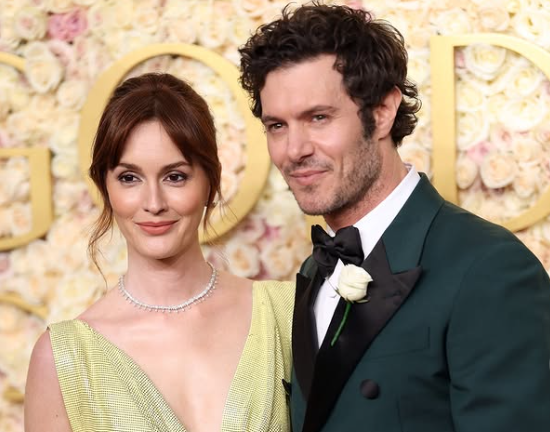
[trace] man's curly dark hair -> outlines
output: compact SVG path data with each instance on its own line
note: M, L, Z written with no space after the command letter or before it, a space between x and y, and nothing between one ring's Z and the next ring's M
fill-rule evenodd
M375 130L373 111L395 86L403 95L391 132L392 141L398 146L404 137L412 133L417 123L416 115L421 105L415 85L407 80L407 55L403 37L398 30L385 21L373 19L370 13L345 6L323 5L316 1L309 5L302 6L292 11L289 4L283 9L281 18L260 27L239 50L241 57L241 85L249 94L252 100L252 113L260 119L262 113L260 93L270 72L326 54L336 55L335 69L342 74L346 91L358 106L365 136L369 138Z

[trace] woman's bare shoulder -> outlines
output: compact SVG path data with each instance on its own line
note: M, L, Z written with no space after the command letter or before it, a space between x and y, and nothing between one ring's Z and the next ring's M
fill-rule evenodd
M54 357L48 330L40 336L35 345L31 357L25 392L25 432L44 431L71 431L71 429L64 405L58 380Z

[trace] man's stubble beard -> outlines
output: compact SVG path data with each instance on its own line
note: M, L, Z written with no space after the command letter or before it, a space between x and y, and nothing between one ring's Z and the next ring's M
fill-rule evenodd
M300 208L305 214L313 216L334 216L352 210L363 202L368 196L379 177L381 172L382 162L379 150L371 139L362 139L355 148L354 154L348 159L353 161L352 169L344 173L344 176L339 184L329 191L330 196L325 200L320 197L324 196L325 191L319 189L320 185L314 185L303 188L300 192L300 196L307 194L314 195L321 198L320 200L313 202L309 200L300 200L291 188L292 192Z

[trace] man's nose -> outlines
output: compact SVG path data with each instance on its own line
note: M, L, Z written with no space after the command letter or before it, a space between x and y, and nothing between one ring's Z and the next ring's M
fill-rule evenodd
M313 153L314 147L306 128L302 125L292 125L288 130L287 141L287 153L290 160L294 162L298 162L308 157Z

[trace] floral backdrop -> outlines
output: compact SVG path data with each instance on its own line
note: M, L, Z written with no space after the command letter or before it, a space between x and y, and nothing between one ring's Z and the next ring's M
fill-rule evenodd
M0 0L0 50L26 59L23 73L0 63L0 148L46 147L51 150L52 160L54 223L45 237L0 255L0 293L14 293L24 307L0 302L0 431L22 431L22 396L31 348L47 323L76 316L106 289L106 284L86 254L89 230L98 213L78 166L77 140L80 117L79 113L94 82L104 70L123 55L152 43L189 43L203 46L238 64L238 47L257 26L274 18L287 1L273 0ZM457 115L457 161L456 178L461 206L498 223L517 215L534 204L550 183L550 83L538 68L513 52L495 46L473 45L456 51ZM430 176L432 147L430 106L429 36L489 32L508 34L550 49L550 1L544 0L351 0L338 3L371 10L377 18L387 19L403 32L410 55L410 78L418 84L423 104L417 129L400 150L402 157ZM239 275L259 279L291 279L309 250L307 225L279 173L272 169L266 186L254 209L236 228L212 245L203 246L208 260ZM138 65L129 75L150 71L168 71L190 82L208 101L215 115L223 168L223 192L228 201L236 193L246 162L244 124L229 90L217 74L196 60L162 55ZM0 158L0 239L27 233L32 225L29 197L29 165L25 157ZM110 287L126 267L125 245L117 231L103 245L102 269ZM517 234L550 270L550 218Z

